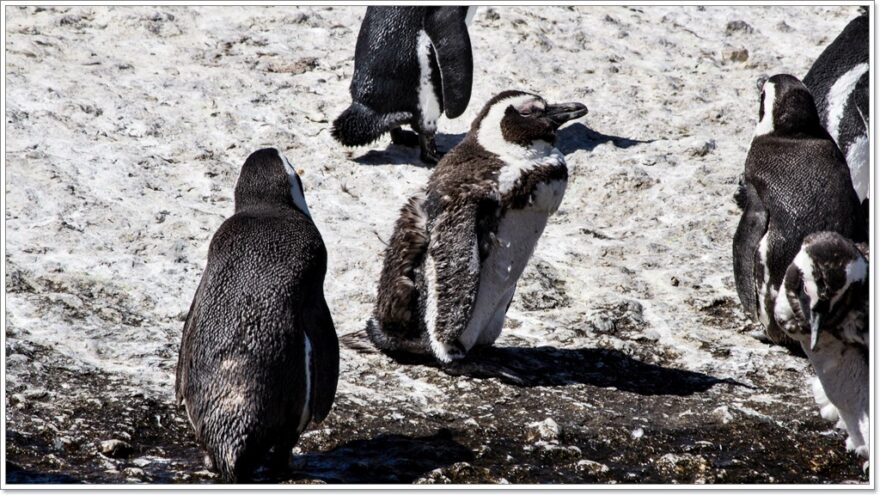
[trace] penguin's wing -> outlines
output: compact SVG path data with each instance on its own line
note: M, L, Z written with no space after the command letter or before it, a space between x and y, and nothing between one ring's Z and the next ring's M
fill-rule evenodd
M733 248L733 259L736 288L741 302L747 314L751 317L757 319L758 315L755 271L755 259L757 255L757 249L761 239L767 231L768 221L768 214L754 187L745 180L741 180L735 199L743 212L734 237Z
M463 113L469 102L472 87L473 65L472 51L466 21L468 7L429 7L426 13L423 26L434 48L441 75L443 103L447 117L455 118Z
M497 198L472 198L447 209L437 216L432 228L425 267L425 274L427 281L427 298L426 323L436 355L438 350L433 341L454 348L458 346L458 338L466 328L471 318L479 286L481 267L494 236L488 226L493 224L486 216L496 213Z
M312 347L311 374L314 378L312 382L312 420L318 423L324 420L329 413L335 398L339 373L339 344L331 314L324 299L323 294L313 309L312 318L306 330Z
M176 371L175 390L177 403L182 404L185 397L187 378L187 371L186 358L191 355L190 347L191 343L194 338L195 329L198 324L199 316L200 302L203 297L202 293L208 277L208 269L207 266L194 296L183 328Z

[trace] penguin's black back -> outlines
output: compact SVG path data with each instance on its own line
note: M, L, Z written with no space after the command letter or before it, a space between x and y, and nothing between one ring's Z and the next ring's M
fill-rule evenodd
M378 113L405 112L416 112L418 108L418 93L420 70L417 49L419 33L422 29L427 7L372 6L367 8L358 37L355 52L354 72L350 88L351 95L354 101L362 103ZM440 74L432 49L430 59L435 91L442 105L442 96Z
M745 181L752 186L767 214L768 228L770 284L775 287L779 286L789 265L797 253L805 236L816 231L835 231L858 242L868 239L858 199L852 187L846 162L836 145L829 137L782 136L771 134L754 138L746 160Z
M828 97L830 89L839 78L857 65L869 62L869 14L865 7L857 18L852 20L829 46L819 56L803 80L815 99L816 106L823 123L827 124L829 105ZM840 124L840 131L837 144L845 151L855 138L865 134L866 129L859 112L867 119L869 114L868 100L869 82L869 72L865 72L859 80L853 93L847 103L844 117Z

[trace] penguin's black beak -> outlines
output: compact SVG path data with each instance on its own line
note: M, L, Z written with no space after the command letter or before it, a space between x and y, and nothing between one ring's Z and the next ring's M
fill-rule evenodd
M573 102L569 103L566 103L547 105L545 112L545 116L548 118L558 127L570 120L585 116L588 112L587 107L580 103Z

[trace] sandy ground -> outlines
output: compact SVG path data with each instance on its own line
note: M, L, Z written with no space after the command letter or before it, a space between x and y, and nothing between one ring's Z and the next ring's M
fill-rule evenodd
M552 218L522 279L497 346L478 357L488 372L453 375L430 365L397 363L368 349L343 346L337 402L329 419L304 436L290 475L281 482L630 483L830 483L867 481L855 456L844 451L843 436L819 417L808 386L808 362L747 335L755 329L740 310L732 276L731 241L739 215L732 198L757 117L757 77L786 71L802 77L818 54L857 12L853 7L739 7L480 7L471 29L475 63L473 98L462 118L440 121L439 145L446 150L458 142L485 101L501 89L529 89L552 101L582 101L591 113L561 131L559 147L566 154L571 176L562 208ZM418 161L418 151L379 142L372 147L344 150L329 136L329 122L348 105L354 46L363 8L6 7L6 396L7 482L211 482L181 411L173 405L173 376L181 328L204 265L210 236L233 209L232 192L241 165L250 151L277 145L304 174L307 202L330 253L325 292L340 335L361 331L372 308L384 245L402 202L424 184L431 170ZM116 453L100 454L101 442L114 439L126 442Z

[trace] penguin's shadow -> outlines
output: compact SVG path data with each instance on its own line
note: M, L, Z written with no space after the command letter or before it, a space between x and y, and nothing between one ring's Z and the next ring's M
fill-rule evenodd
M385 434L369 439L351 441L326 452L317 452L296 456L291 466L292 480L305 479L317 479L329 483L411 483L432 470L459 462L472 462L474 458L473 454L468 448L453 440L450 430L442 429L433 435L417 437L393 434Z
M557 147L563 154L567 155L579 150L591 151L598 146L605 143L610 142L616 147L624 149L641 144L653 143L656 140L639 140L616 136L606 135L589 128L580 122L575 123L563 128L557 133Z
M384 150L371 149L364 154L354 158L353 161L362 165L394 165L409 164L421 167L431 168L435 165L423 163L419 157L420 152L418 147L409 147L390 143L390 137L389 142L387 146ZM466 134L461 133L457 134L436 134L435 139L438 149L443 152L447 152L463 140Z
M10 461L6 461L6 483L21 484L78 484L83 481L69 475L60 473L41 473L24 468Z
M496 378L508 384L524 387L547 386L562 386L574 384L585 384L600 387L614 387L619 390L644 395L668 395L685 396L704 392L716 384L745 385L728 378L717 378L706 374L645 363L632 358L617 350L605 349L563 349L545 346L534 348L510 347L490 347L473 349L466 358L451 365L434 365L451 375L478 378Z

